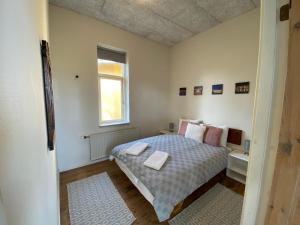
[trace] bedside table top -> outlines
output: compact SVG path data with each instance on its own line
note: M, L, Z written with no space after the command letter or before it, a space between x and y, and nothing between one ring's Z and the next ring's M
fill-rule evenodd
M249 155L244 154L242 151L237 150L233 150L233 151L229 153L229 156L240 159L241 160L248 162L249 160Z

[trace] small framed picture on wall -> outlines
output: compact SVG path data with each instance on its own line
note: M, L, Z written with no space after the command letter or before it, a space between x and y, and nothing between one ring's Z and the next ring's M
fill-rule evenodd
M235 86L235 94L248 94L250 90L250 82L239 82L241 83L236 83Z
M223 84L215 84L217 85L212 85L212 94L215 95L219 95L223 94Z
M179 96L186 96L186 87L183 87L179 89Z
M203 86L195 86L194 89L194 95L202 95L203 93Z

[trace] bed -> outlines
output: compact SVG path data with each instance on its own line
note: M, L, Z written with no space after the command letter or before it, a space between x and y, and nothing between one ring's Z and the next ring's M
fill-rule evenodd
M112 151L112 156L120 168L144 196L153 206L160 222L169 219L172 212L176 205L181 202L195 190L226 168L228 151L225 147L216 147L200 143L192 139L186 138L180 135L160 135L116 146ZM167 152L169 153L169 157L165 164L159 171L151 169L143 165L143 162L156 150ZM150 144L148 148L138 156L123 154L126 149L137 141L141 141Z

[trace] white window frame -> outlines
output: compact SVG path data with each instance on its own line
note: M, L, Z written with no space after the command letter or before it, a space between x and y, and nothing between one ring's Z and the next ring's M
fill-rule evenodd
M128 76L129 78L128 72L128 68L127 59L125 64L120 63L122 64L122 72L123 72L122 76L117 76L108 74L98 73L98 94L99 114L99 125L100 127L117 125L128 124L130 123L129 116L129 81ZM103 121L102 118L102 113L101 94L101 78L109 79L113 80L117 80L121 81L121 87L122 87L121 91L122 97L121 95L122 100L121 109L122 119L116 120L107 120ZM97 59L97 67L99 64L99 60L101 59Z

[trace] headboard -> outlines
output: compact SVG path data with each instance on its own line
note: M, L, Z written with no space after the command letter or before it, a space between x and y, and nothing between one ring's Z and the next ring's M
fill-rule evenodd
M230 128L229 128L227 140L227 142L233 144L237 145L241 145L242 141L242 135L243 131L238 129Z

